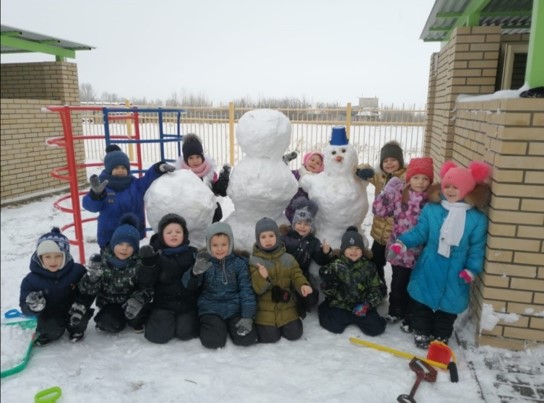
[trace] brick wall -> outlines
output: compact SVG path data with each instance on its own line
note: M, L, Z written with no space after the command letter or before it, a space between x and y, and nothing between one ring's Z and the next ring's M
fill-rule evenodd
M50 176L52 168L66 166L66 158L64 149L47 147L45 143L46 138L63 136L62 124L57 113L45 113L40 110L47 105L79 105L79 93L76 64L64 62L47 62L45 63L30 63L2 64L1 75L2 97L1 101L2 111L0 124L1 174L1 201L2 205L60 191L67 188L67 183ZM78 160L84 160L83 143L76 143L76 156ZM81 121L75 118L73 127L74 133L81 133ZM80 171L77 176L80 183L85 183L85 171Z
M485 303L491 305L498 318L502 313L518 315L515 321L501 319L492 330L483 330L476 336L481 344L518 349L524 348L532 342L544 342L544 170L541 162L544 155L544 100L515 98L465 102L456 100L460 94L476 95L493 93L497 76L499 52L503 43L527 40L526 36L501 36L498 27L464 27L457 29L449 42L432 60L429 95L430 114L426 137L426 152L434 158L436 171L446 159L452 159L466 167L471 160L482 159L493 165L492 197L488 214L489 226L484 272L474 284L470 308L480 323Z

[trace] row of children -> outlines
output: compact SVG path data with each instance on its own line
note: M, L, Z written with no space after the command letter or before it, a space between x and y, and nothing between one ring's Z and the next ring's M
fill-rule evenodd
M228 334L235 345L248 346L257 342L272 343L283 337L289 340L297 340L303 335L302 312L316 305L318 292L309 282L307 269L312 258L324 264L320 269L321 285L325 300L319 307L320 325L333 332L340 333L350 324L356 324L368 335L380 334L385 328L385 320L377 314L376 307L382 301L381 283L372 265L363 255L364 243L356 228L350 228L342 238L341 257L335 257L327 244L323 245L311 234L315 206L300 200L300 208L295 209L292 228L282 235L274 220L264 217L255 224L255 243L251 254L233 249L234 241L230 225L221 222L210 224L207 230L205 250L198 251L191 246L185 220L177 214L167 214L160 222L158 232L151 237L150 244L140 247L136 215L125 215L102 254L91 255L87 269L74 261L69 251L69 240L56 228L39 238L36 250L31 259L30 272L21 283L20 305L24 314L37 316L38 345L43 345L60 338L66 331L73 342L81 339L94 312L93 301L99 311L93 316L98 330L116 334L128 325L138 332L143 331L146 339L155 343L165 343L174 338L185 340L200 337L201 343L208 348L224 347Z

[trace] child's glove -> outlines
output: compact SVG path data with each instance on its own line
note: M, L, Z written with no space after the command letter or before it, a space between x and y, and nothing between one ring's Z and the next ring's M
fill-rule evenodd
M237 335L242 336L244 336L250 333L252 329L253 320L250 318L241 318L235 325L235 326L237 330Z
M159 256L154 250L152 246L148 245L143 245L139 250L138 254L141 259L143 264L146 266L153 266L156 262Z
M359 317L365 317L370 307L368 303L364 302L366 303L358 304L354 307L354 308L352 312L353 314Z
M222 180L228 180L230 176L231 168L229 164L225 164L222 169L219 175L219 179Z
M91 187L92 192L96 195L100 195L104 192L105 188L109 182L107 179L102 182L100 182L100 180L97 175L92 175L89 180Z
M375 175L375 171L371 168L363 168L361 169L357 169L356 174L361 179L366 181L373 177Z
M88 262L87 267L87 274L91 282L95 282L99 280L103 273L102 262L102 258L100 254L94 253L96 254L91 255Z
M463 279L467 284L471 283L474 279L475 276L474 275L471 271L467 269L464 269L459 273L459 277Z
M202 274L209 269L212 265L212 264L209 259L211 258L210 254L207 252L199 252L196 257L196 260L192 270L194 275L200 275Z
M37 313L42 311L45 307L46 305L46 301L42 291L33 291L28 294L25 300L25 301L28 306L28 308L32 311Z
M80 324L82 319L87 311L86 307L82 304L75 302L74 302L71 307L68 313L69 315L69 320L70 326L74 327L79 325Z
M391 245L388 250L386 258L387 260L391 260L395 258L398 254L403 253L406 251L406 247L401 241L397 241Z
M128 320L134 319L140 312L144 304L137 299L133 297L127 300L122 306L124 310L125 316Z
M287 165L289 164L289 162L297 158L298 154L296 151L293 151L293 152L283 155L282 158L283 162Z
M175 166L165 163L161 163L159 166L159 171L164 173L168 173L173 172L176 170Z

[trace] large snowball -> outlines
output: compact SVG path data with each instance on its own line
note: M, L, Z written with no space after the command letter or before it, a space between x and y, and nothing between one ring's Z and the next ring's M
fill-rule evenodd
M205 233L207 226L211 223L216 206L216 199L209 187L205 185L201 179L189 170L177 170L172 173L166 174L155 180L147 191L144 197L147 219L153 230L157 232L159 220L168 213L175 213L181 216L186 220L189 233L190 244L200 249L205 246Z
M291 134L291 125L289 119L282 113L278 111L267 109L259 109L246 112L239 120L236 131L236 135L238 142L242 149L248 156L272 159L278 159L284 154L290 144Z

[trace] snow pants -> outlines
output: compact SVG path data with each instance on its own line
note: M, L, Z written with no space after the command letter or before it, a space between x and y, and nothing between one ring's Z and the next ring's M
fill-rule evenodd
M71 326L70 324L68 312L64 312L56 310L47 309L47 306L37 317L37 326L36 330L39 334L38 341L37 339L38 344L43 345L62 337L67 329L70 336L79 333L84 333L87 327L88 323L94 312L94 309L88 309L81 321L77 326Z
M319 322L322 327L333 333L342 334L346 327L353 324L359 327L364 334L371 336L376 336L384 332L386 325L385 319L380 316L376 309L369 310L366 316L356 316L349 310L329 306L329 302L326 300L319 305L318 314Z
M186 341L198 337L199 333L199 319L196 311L191 311L183 313L178 313L172 310L158 309L152 309L145 325L144 336L148 341L159 344L164 344L175 338Z
M144 307L135 318L129 320L125 317L125 313L121 304L106 304L100 308L94 319L97 329L110 333L117 333L123 330L127 324L134 329L142 329L146 314L146 310Z
M385 297L387 294L387 284L385 278L385 271L384 269L387 262L385 257L386 251L386 246L381 244L374 239L371 249L373 256L372 260L374 263L379 276L383 284L382 289L382 293Z
M411 299L408 293L407 288L411 275L413 269L400 266L392 266L392 272L391 291L389 295L389 307L388 314L405 320L409 325L410 321L410 309Z
M207 348L214 349L220 348L225 346L227 339L227 334L229 334L234 344L240 346L249 346L255 344L257 340L256 329L253 325L251 332L243 336L237 334L236 323L240 320L239 316L225 320L216 315L207 314L200 317L200 340L203 346Z
M412 299L411 308L411 325L415 333L423 335L430 336L444 340L448 340L451 336L453 332L453 325L458 315L440 311L434 311L426 305Z
M298 339L302 336L303 332L303 325L301 319L297 319L281 327L270 326L262 325L255 325L257 331L258 339L260 343L273 343L279 341L281 337L283 337L288 340L293 341Z

